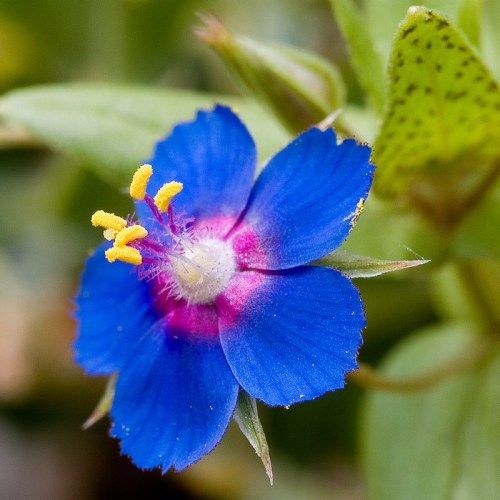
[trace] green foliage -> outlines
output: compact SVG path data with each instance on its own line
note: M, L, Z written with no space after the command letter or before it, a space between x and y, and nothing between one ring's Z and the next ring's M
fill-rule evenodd
M500 188L497 183L497 188L493 190L484 197L476 208L468 214L458 230L454 243L454 254L459 258L467 258L500 259L500 239L495 228L500 228Z
M423 3L415 2L411 0L368 0L363 2L364 11L366 22L366 26L372 34L374 43L377 47L381 55L384 68L388 64L392 48L398 29L399 25L404 18L409 8L415 5L424 5L428 8L435 9L446 13L451 19L456 20L458 15L460 3L467 3L462 0L429 0Z
M500 26L500 3L495 0L484 0L484 7L481 13L481 23L482 27L481 34L481 48L485 59L492 70L495 74L498 80L500 77L500 31L497 26Z
M458 27L464 32L471 44L479 48L481 41L481 13L484 0L461 0L459 3L459 7L457 23Z
M500 496L500 435L498 431L498 419L500 404L500 389L497 382L500 375L500 352L495 347L490 355L483 357L475 367L467 372L447 379L429 389L405 395L400 394L374 393L369 396L363 416L364 441L364 462L368 483L369 497L374 500L422 499L439 500L447 498L467 499L496 498ZM478 336L470 324L444 324L416 334L394 351L384 365L383 372L392 377L408 377L427 372L458 356L477 348Z
M287 136L275 122L256 106L238 99L178 90L158 90L136 86L105 84L80 84L29 88L9 93L0 100L0 115L14 123L26 127L31 133L51 147L61 151L93 167L96 173L119 186L128 184L132 172L150 156L155 141L168 133L173 124L179 121L192 119L196 109L202 107L207 108L218 102L237 106L256 139L261 156L265 158L274 153L286 140Z
M316 55L284 44L264 44L242 36L234 35L215 18L206 16L204 26L196 30L197 35L219 54L236 79L249 92L268 106L288 129L296 133L322 121L325 117L342 106L345 93L342 82L336 69L331 63Z
M400 26L392 53L390 71L391 82L388 108L382 127L374 145L374 160L379 167L375 185L377 192L386 196L399 195L410 190L413 197L418 189L425 190L415 183L429 180L439 192L438 197L451 186L455 191L453 195L464 196L463 177L470 183L470 177L477 179L481 172L490 172L494 167L491 162L500 157L500 144L497 139L500 134L500 93L498 85L474 49L443 15L425 8L411 8ZM451 202L442 198L441 203ZM426 194L417 193L418 197Z
M330 0L338 23L339 23L345 37L349 43L349 47L351 52L352 62L360 83L367 95L370 104L374 111L380 113L383 109L385 101L387 82L384 69L384 62L375 44L368 27L366 25L366 21L362 13L358 8L353 0Z

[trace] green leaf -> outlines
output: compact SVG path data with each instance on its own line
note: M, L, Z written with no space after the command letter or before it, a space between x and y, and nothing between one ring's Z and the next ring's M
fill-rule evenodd
M374 144L373 158L378 167L374 187L380 193L386 196L393 196L406 193L412 188L414 194L422 187L418 183L424 179L439 190L448 189L456 196L462 196L460 183L463 178L472 177L473 181L492 170L492 162L500 156L500 92L497 84L475 50L446 17L439 13L423 7L412 7L400 26L391 57L390 76L389 106L380 132ZM448 200L441 196L441 203L445 204Z
M497 26L500 26L500 3L496 0L485 0L482 16L482 32L481 47L485 58L489 65L495 73L497 79L500 78L500 31Z
M86 430L95 424L95 423L108 414L113 402L115 392L115 388L117 379L117 375L113 373L109 378L103 395L92 413L82 426L82 429Z
M482 361L466 372L448 379L427 390L409 394L372 393L368 397L362 420L363 438L363 457L369 497L374 500L419 500L423 498L428 500L500 498L500 434L497 429L500 404L500 352L497 345ZM447 324L431 328L409 339L392 353L383 368L385 374L394 378L422 375L462 353L466 354L479 338L468 324Z
M498 228L500 228L500 185L497 183L496 189L491 190L481 202L464 220L456 233L453 247L455 256L462 258L500 259L500 238L498 234Z
M384 62L374 42L365 18L353 0L330 0L335 16L348 43L351 54L352 63L360 84L366 93L371 106L376 113L382 113L385 101L387 82Z
M381 55L384 66L388 63L391 50L400 22L402 21L409 7L419 4L412 0L367 0L363 4L367 24L373 36L374 41ZM461 4L469 2L471 0L426 0L425 5L428 8L435 9L443 12L456 21Z
M240 429L261 459L271 484L273 483L273 475L271 462L269 454L269 450L264 432L258 416L256 400L243 390L240 390L236 407L233 417L237 423Z
M354 136L357 140L368 144L372 144L378 131L379 121L377 117L369 108L351 105L346 104L335 122L335 128L339 131L345 130L349 136Z
M459 7L457 19L457 25L464 33L472 44L477 47L480 47L481 35L481 18L483 6L483 0L459 0Z
M500 260L488 259L478 260L458 260L441 268L432 278L432 293L434 308L441 317L457 320L472 322L481 326L484 332L490 332L494 334L499 331L500 319L500 286Z
M197 36L217 52L236 79L247 91L270 109L290 131L298 133L320 122L327 116L342 106L345 92L342 81L335 66L330 62L312 53L284 44L261 43L249 38L231 33L218 19L212 16L203 16L204 26L196 29Z
M120 186L128 183L132 172L151 154L155 141L168 133L173 125L180 120L191 120L197 107L209 108L216 102L236 106L255 138L261 158L266 158L277 151L287 140L287 135L271 116L254 104L239 99L170 89L166 90L108 84L76 84L33 87L9 93L0 99L0 117L22 126L48 145L92 166L98 174Z
M342 250L338 250L312 263L315 265L320 265L335 268L351 278L366 278L375 277L387 273L421 265L429 262L429 260L406 260L396 261L376 259L374 258L350 254Z

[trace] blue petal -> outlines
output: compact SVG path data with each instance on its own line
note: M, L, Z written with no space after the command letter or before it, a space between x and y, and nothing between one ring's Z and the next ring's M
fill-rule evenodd
M313 127L301 135L273 158L260 175L252 191L243 221L252 226L257 235L261 253L269 255L265 269L283 269L308 263L332 251L340 245L348 234L359 212L357 208L359 201L365 199L371 185L374 167L369 163L370 148L358 144L350 138L337 146L335 133L330 129L325 132ZM262 263L259 255L253 263L251 257L247 263L249 267L260 267Z
M177 125L169 136L157 143L153 156L148 162L152 164L154 172L148 186L148 193L153 196L164 183L174 180L184 183L184 189L175 199L175 207L198 219L225 216L237 217L245 206L252 186L256 167L256 149L252 138L243 123L229 108L217 105L212 111L198 111L195 120ZM144 203L138 203L138 209L141 219L149 218L150 214Z
M343 387L346 372L356 367L356 355L362 341L361 331L365 324L363 308L359 293L350 280L337 271L321 267L306 266L289 270L261 275L261 283L246 300L242 309L235 314L234 304L238 304L238 294L244 287L242 283L233 290L229 288L225 296L220 296L218 301L221 343L229 364L239 383L248 393L270 405L286 405L315 398L328 391ZM248 271L244 273L248 280L257 281L251 274L261 274L257 271Z
M78 336L74 343L76 361L80 363L90 374L110 374L120 369L125 359L129 356L131 347L143 333L158 319L151 307L151 298L146 284L138 279L131 265L120 262L109 263L104 256L104 252L111 244L105 243L99 247L87 261L81 280L81 286L75 300L77 308L75 314L78 324Z
M239 387L227 363L218 340L168 332L165 321L160 321L150 329L137 345L118 378L111 416L114 421L111 433L121 439L122 452L129 455L138 466L144 468L160 467L165 471L172 467L180 471L195 462L213 449L223 436L234 410Z

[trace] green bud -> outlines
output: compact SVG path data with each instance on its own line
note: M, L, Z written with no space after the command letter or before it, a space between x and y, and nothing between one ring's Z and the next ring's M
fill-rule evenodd
M236 79L247 91L272 110L287 128L294 133L301 131L320 122L340 107L344 101L344 89L336 68L329 62L317 56L296 48L282 44L264 44L242 36L234 35L222 25L220 21L212 16L203 16L204 26L195 30L197 36L215 50L223 60Z

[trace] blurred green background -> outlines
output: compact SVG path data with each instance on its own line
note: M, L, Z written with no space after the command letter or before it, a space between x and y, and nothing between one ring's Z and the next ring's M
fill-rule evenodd
M2 221L0 260L0 499L75 500L121 498L192 498L361 499L366 497L357 457L358 416L362 391L351 383L346 389L288 409L259 407L270 448L275 472L275 484L271 489L261 463L234 424L214 453L181 474L139 471L119 454L119 444L107 436L108 421L104 419L88 431L79 429L100 397L106 380L87 378L74 363L71 346L76 326L71 318L72 298L78 286L78 276L87 252L100 242L101 234L90 227L90 215L99 208L126 214L128 199L100 178L87 165L40 147L1 149L0 154L0 210ZM348 66L346 52L327 0L253 0L249 2L194 0L0 0L0 90L4 93L16 88L43 83L82 81L123 82L232 94L239 93L222 62L192 34L192 27L199 24L196 11L215 13L233 30L259 39L287 42L321 54L337 64L346 83L350 102L361 102L360 91ZM375 364L393 343L411 331L436 320L427 274L419 269L359 283L366 305L368 325L361 359ZM372 255L381 258L399 258L409 241L388 241L391 254Z

